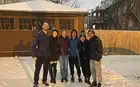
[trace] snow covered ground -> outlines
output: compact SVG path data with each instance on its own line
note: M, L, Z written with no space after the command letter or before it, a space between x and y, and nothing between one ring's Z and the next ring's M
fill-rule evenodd
M103 87L140 87L140 67L140 56L125 56L119 55L117 56L104 56L102 60L103 76ZM0 87L32 87L34 72L34 60L30 57L1 57L0 60ZM57 83L56 85L52 84L50 84L50 87L89 87L89 85L84 83L77 83L79 82L75 79L75 81L76 82L72 83L70 81L67 83L61 83L60 80L61 79L60 74L59 64L58 63ZM42 72L41 70L40 79L40 86L38 87L43 87L42 82L41 84ZM77 77L77 75L75 73L75 78L78 78ZM49 74L48 76L48 83L49 81ZM70 80L70 75L69 74L69 78ZM83 79L84 81L84 78Z

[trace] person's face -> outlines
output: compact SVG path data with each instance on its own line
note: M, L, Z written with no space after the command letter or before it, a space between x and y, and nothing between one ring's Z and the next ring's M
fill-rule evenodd
M89 38L95 37L94 36L93 32L89 32L88 34Z
M62 32L62 37L65 38L66 38L67 34L67 32L65 31Z
M85 41L85 37L83 35L80 39L81 42L84 42Z
M76 32L72 32L72 38L76 38Z
M49 24L48 23L44 23L42 27L43 29L43 30L47 31L49 28Z
M52 34L53 37L57 37L57 35L58 35L56 31L55 30Z

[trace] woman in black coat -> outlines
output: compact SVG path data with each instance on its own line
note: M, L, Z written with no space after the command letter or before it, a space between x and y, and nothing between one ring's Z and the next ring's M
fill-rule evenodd
M90 61L88 55L88 40L87 42L85 34L82 33L79 38L80 38L80 39L77 45L79 45L77 47L78 49L80 60L83 74L85 78L85 83L91 84L90 83L90 75L91 77L90 68L90 63L89 65Z
M57 30L53 30L49 39L50 41L50 50L51 54L50 63L50 70L49 71L51 79L50 82L55 84L56 82L57 66L57 63L59 59L60 51L60 47L58 37L58 31Z

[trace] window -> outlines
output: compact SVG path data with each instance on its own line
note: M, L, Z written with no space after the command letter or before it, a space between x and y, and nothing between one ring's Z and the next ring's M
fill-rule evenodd
M96 27L96 25L93 25L92 28L95 29Z
M122 29L125 29L126 27L126 22L124 20L122 24Z
M119 8L118 11L118 16L122 15L121 14L121 8Z
M127 9L127 5L125 5L123 9L123 13L126 13Z
M130 6L131 4L131 8L133 8L134 4L134 2L131 2Z
M94 13L93 16L96 16L96 13Z
M19 18L19 26L20 30L36 30L37 26L37 20L34 18Z
M85 23L84 26L85 29L87 29L87 23Z
M71 30L69 29L74 29L74 19L60 19L59 21L60 29L63 30L61 29L66 29Z
M12 18L1 18L0 16L0 29L5 30L13 30L14 28L14 19Z
M98 13L98 16L100 16L100 13Z
M55 27L55 19L50 19L44 18L40 18L39 21L40 26L39 24L40 28L42 28L42 23L45 21L49 23L49 29L54 29Z
M131 21L133 20L129 21L128 26L129 29L131 29L133 25L133 21Z

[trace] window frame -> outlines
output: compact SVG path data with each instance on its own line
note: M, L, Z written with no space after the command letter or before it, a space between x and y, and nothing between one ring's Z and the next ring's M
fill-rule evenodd
M66 29L67 30L71 30L75 28L75 19L71 19L65 18L67 19L61 19L60 17L59 22L59 29L61 30ZM61 25L64 24L60 22L63 21L64 23L64 20L66 24L65 25ZM68 23L69 20L70 23ZM63 27L62 28L62 26L63 26Z

